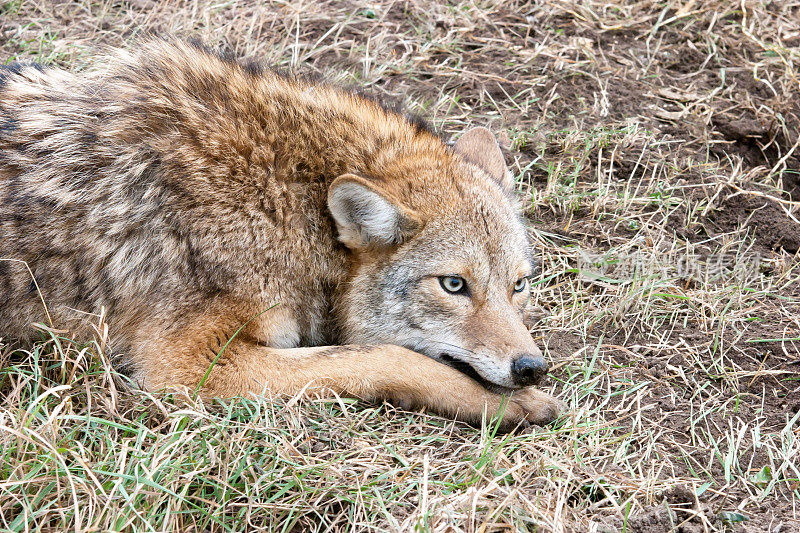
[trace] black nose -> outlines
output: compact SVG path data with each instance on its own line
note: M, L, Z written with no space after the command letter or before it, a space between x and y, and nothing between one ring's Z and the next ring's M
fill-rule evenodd
M535 356L527 354L523 354L515 359L512 364L512 376L516 384L523 386L529 386L538 383L547 372L548 368L547 362L540 356Z

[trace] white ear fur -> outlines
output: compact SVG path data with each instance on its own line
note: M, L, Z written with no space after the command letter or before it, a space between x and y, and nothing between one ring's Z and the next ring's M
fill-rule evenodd
M487 129L483 127L475 127L463 134L453 146L453 150L459 154L467 161L485 170L507 193L513 189L513 177L506 166L504 157L494 135Z
M333 217L337 227L340 241L350 248L361 248L369 246L387 246L400 243L403 239L403 232L407 225L401 209L374 189L364 180L356 176L344 175L334 180L330 187L328 197L328 208Z

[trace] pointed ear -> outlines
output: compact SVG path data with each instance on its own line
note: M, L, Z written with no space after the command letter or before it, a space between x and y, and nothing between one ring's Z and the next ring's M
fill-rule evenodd
M513 178L507 168L503 154L493 134L487 129L483 127L475 127L463 134L453 146L454 151L460 155L467 161L485 170L501 187L504 191L509 192L513 189Z
M356 175L346 174L337 178L331 183L328 193L328 207L337 227L339 240L349 248L358 249L369 247L382 247L400 244L419 230L421 224L417 218L388 196L377 184Z

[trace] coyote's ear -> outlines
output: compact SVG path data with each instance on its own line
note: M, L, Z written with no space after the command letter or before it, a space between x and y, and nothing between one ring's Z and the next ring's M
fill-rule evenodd
M328 207L337 227L339 240L349 248L358 249L369 247L382 247L400 244L420 228L420 221L396 202L392 200L375 184L368 180L352 174L345 174L335 179L329 187L328 196Z
M467 161L485 170L501 186L504 191L509 192L513 189L513 178L506 166L504 157L494 135L487 129L483 127L475 127L463 134L453 146L454 151L461 155Z

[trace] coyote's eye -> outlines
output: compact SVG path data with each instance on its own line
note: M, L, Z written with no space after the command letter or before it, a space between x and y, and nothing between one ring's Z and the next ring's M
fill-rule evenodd
M519 293L523 291L527 288L528 284L528 278L521 278L515 283L514 287L514 291L515 293Z
M458 276L440 276L439 279L440 284L445 291L456 294L461 294L466 292L466 283L464 279Z

